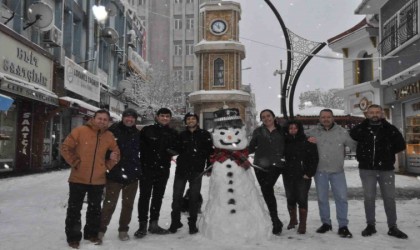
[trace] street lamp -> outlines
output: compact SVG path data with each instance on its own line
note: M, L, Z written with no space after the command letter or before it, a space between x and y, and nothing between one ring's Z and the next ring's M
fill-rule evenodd
M283 114L281 104L282 93L283 91L282 92L283 80L283 74L287 73L286 72L286 70L283 70L282 64L282 60L280 60L280 69L276 69L273 73L274 76L280 75L280 114Z

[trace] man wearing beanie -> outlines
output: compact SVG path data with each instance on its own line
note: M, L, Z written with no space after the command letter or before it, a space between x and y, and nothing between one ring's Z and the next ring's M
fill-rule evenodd
M140 227L134 234L136 238L142 238L146 235L148 231L153 234L167 234L168 230L161 228L158 224L162 202L170 172L171 160L172 156L177 155L178 139L178 133L173 129L169 127L172 116L171 111L166 108L162 108L157 111L155 124L144 127L140 133L141 145L140 143L141 159L140 190L140 196L138 204L138 215ZM147 223L149 219L149 227L147 230ZM150 221L149 218L149 207L150 209Z
M136 127L136 122L138 115L135 110L129 108L124 111L122 115L122 121L112 125L109 129L114 135L121 152L121 158L118 164L112 170L107 173L106 193L102 211L100 227L98 235L101 243L117 204L120 192L122 191L122 207L119 222L119 239L123 241L129 240L128 232L132 214L134 200L137 192L138 180L140 173L140 132Z
M184 118L184 122L186 126L186 130L180 133L179 140L180 140L179 155L177 158L177 164L173 189L173 198L171 218L172 222L169 231L175 234L177 230L183 226L181 222L181 206L186 183L189 182L189 215L188 222L190 235L199 232L196 226L197 216L200 203L200 194L202 178L201 173L204 169L206 162L213 150L213 145L211 136L209 132L198 127L199 117L193 113L187 113Z

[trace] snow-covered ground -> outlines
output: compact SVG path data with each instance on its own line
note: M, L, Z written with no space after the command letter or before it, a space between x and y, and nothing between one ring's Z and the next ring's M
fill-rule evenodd
M321 225L318 214L318 207L313 195L310 198L307 234L303 235L298 235L295 230L284 230L281 236L272 238L264 242L252 244L238 243L234 245L223 245L216 241L210 241L199 234L189 235L186 224L187 216L183 215L182 219L184 226L176 234L164 235L148 235L144 238L139 240L132 237L130 241L120 242L117 236L118 219L120 207L118 206L102 246L97 246L87 241L82 240L80 249L128 249L184 249L188 250L203 249L301 249L309 249L313 250L330 249L419 249L420 241L420 181L415 177L397 175L396 180L397 189L402 196L409 195L397 200L398 226L410 236L408 240L397 239L387 235L386 219L381 199L377 201L377 227L378 233L371 237L364 238L359 234L365 226L363 203L359 193L361 185L355 161L350 159L346 163L346 175L350 191L349 210L349 229L354 235L353 239L342 239L337 234L337 223L335 219L335 207L332 201L333 231L325 234L316 234L315 229ZM67 245L64 232L64 222L67 204L68 186L67 181L69 169L55 172L5 179L0 179L0 249L55 249L70 249ZM160 226L169 227L172 190L174 167L170 176L161 212ZM288 220L283 185L280 177L277 185L276 192L280 217L286 224ZM204 177L202 192L204 200L203 209L207 200L208 184L209 178ZM133 219L129 233L131 236L138 227L136 208L133 212ZM82 212L84 221L86 204ZM313 194L314 184L313 183L311 193Z

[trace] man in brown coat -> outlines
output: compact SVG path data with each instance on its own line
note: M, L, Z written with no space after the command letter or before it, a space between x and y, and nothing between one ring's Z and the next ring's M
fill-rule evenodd
M114 137L112 133L107 130L110 118L109 112L105 110L98 110L92 119L85 124L72 130L63 143L61 147L61 154L66 161L71 167L71 171L69 179L69 186L70 190L65 224L65 230L69 246L73 248L78 248L82 237L81 226L81 212L84 198L87 192L88 205L84 230L84 239L89 240L95 243L98 241L97 236L99 228L101 211L101 200L106 179L106 171L112 169L115 164L119 161L120 152ZM111 155L109 160L104 159L108 150L112 151Z

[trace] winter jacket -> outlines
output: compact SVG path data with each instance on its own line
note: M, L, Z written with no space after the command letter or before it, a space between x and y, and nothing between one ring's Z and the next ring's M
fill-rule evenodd
M334 173L344 172L344 168L345 146L350 147L351 150L355 150L356 146L356 142L351 138L347 130L339 125L338 126L335 122L332 127L328 131L320 124L306 133L309 136L315 137L317 139L317 143L316 143L318 151L319 159L317 171L323 172Z
M283 131L280 126L271 132L263 125L255 129L252 136L248 149L250 154L255 153L254 158L254 164L260 167L267 168L274 165L278 166L283 167L284 149L284 135Z
M356 152L356 157L359 163L359 169L378 170L393 170L395 162L395 154L405 150L406 144L402 135L399 130L384 119L381 121L381 125L373 126L369 124L369 120L367 119L349 131L351 137L358 142Z
M206 162L210 155L214 152L211 134L208 131L198 128L192 132L187 129L181 132L179 136L179 142L180 142L178 150L179 154L177 161L176 174L188 177L195 173L201 173L204 169Z
M114 160L105 160L105 157L108 150L120 154L120 151L113 135L111 132L105 129L100 129L89 120L85 125L80 126L72 130L62 144L60 152L63 157L71 167L71 172L68 182L95 185L104 185L106 182L106 171L112 169L116 163Z
M316 171L319 159L318 154L317 145L313 143L308 142L306 135L304 133L304 129L302 123L295 121L291 121L287 123L285 131L285 158L286 162L285 167L283 173L284 177L295 178L303 178L304 174L310 177L314 176ZM296 124L298 128L298 133L295 135L290 135L287 128L291 124Z
M179 154L176 151L178 147L178 133L173 129L168 126L163 126L157 123L156 124L147 126L143 128L140 132L140 141L141 163L142 169L147 168L165 168L169 169L171 164L171 159L173 155Z
M140 132L135 125L131 127L128 127L121 122L119 122L110 127L109 129L113 134L117 141L118 146L121 152L121 158L119 162L112 170L107 173L107 179L109 179L122 184L128 184L134 181L138 180L140 172Z

